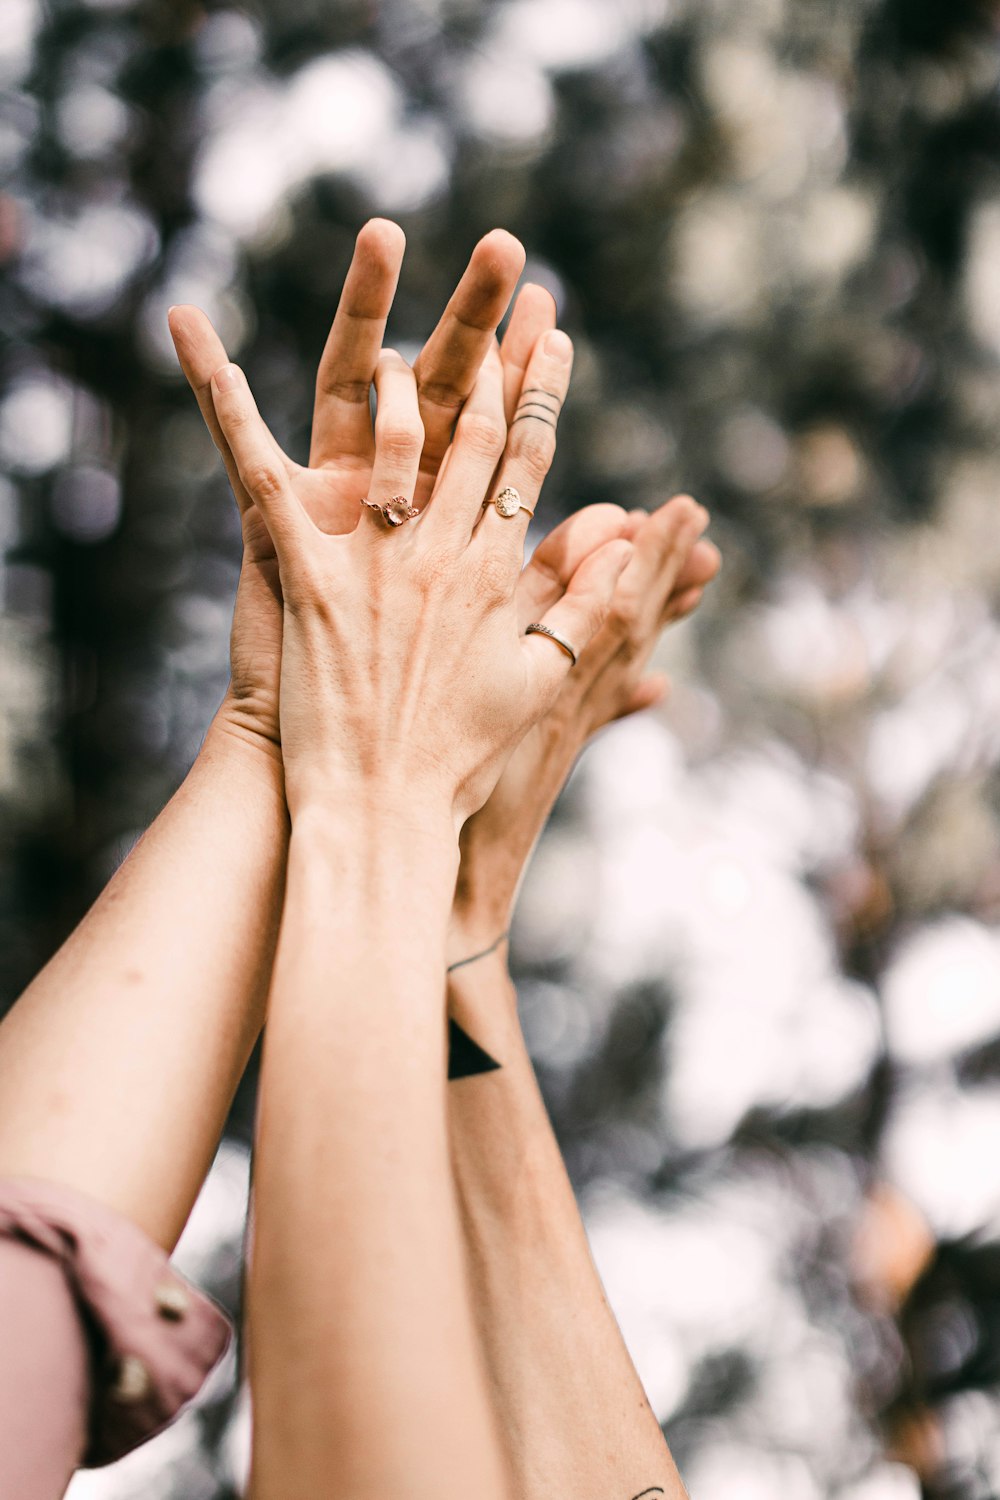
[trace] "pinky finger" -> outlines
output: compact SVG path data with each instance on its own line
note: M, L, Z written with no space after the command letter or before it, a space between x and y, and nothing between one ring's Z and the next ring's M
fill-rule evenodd
M607 543L590 554L575 571L562 597L536 623L545 627L543 632L527 634L524 643L537 688L540 713L548 707L568 672L607 618L618 579L633 555L632 543L618 539Z
M262 514L281 564L282 557L301 535L306 516L290 486L286 462L259 412L243 372L235 364L225 364L212 375L213 402L221 431L231 450L242 485Z

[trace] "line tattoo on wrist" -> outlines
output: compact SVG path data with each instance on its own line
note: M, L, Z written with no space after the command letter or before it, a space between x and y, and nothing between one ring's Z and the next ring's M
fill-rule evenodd
M510 929L507 929L488 947L470 956L457 961L447 966L446 972L450 973L458 969L474 963L493 954L510 935Z
M632 1498L632 1500L644 1500L644 1498L653 1495L664 1495L665 1493L662 1487L657 1486L653 1486L644 1490Z
M501 1064L476 1042L468 1034L454 1019L449 1019L449 1050L448 1077L449 1081L501 1069ZM509 938L511 930L507 929L487 948L449 965L445 971L449 974L492 954Z

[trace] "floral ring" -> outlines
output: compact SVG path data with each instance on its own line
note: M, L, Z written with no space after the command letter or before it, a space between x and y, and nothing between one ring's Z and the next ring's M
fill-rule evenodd
M408 520L414 519L420 514L419 510L411 505L409 500L404 495L394 495L383 503L374 502L367 497L361 497L361 505L381 514L387 525L394 528L400 526Z

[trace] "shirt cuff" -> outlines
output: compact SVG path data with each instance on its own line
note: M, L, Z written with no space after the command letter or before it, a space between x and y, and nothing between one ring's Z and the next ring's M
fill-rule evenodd
M88 1439L81 1462L88 1467L110 1463L162 1430L197 1392L228 1346L233 1331L222 1309L177 1274L164 1251L132 1222L69 1187L32 1179L0 1179L0 1232L58 1260L75 1299L90 1349L91 1379Z

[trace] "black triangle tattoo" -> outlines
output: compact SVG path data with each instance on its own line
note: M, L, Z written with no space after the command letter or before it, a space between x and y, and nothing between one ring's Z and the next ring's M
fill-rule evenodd
M501 1065L472 1039L454 1020L449 1018L449 1048L448 1079L453 1080L499 1070Z

